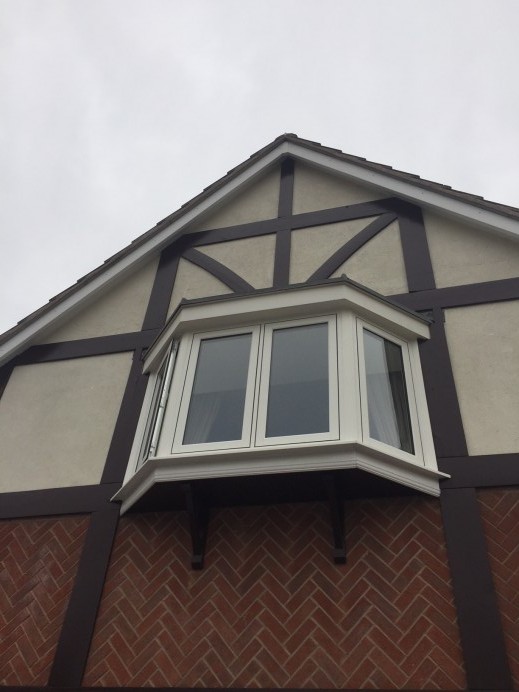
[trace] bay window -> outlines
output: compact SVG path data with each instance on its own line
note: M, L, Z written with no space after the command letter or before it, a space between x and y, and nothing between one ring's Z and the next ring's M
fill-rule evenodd
M437 467L426 406L417 341L428 337L428 321L345 279L316 286L295 287L284 291L265 291L246 296L183 303L147 354L145 366L151 377L125 483L115 498L123 500L123 512L155 483L202 478L356 468L432 494L439 494Z

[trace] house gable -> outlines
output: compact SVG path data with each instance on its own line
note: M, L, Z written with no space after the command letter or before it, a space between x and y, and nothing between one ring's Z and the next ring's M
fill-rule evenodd
M511 237L519 237L519 214L512 208L485 202L478 199L391 169L386 166L375 164L288 134L278 138L231 171L224 177L135 241L96 270L5 334L0 341L0 365L35 341L43 333L52 332L52 324L61 325L68 315L74 315L91 300L92 295L100 294L130 272L134 266L141 266L145 258L152 258L172 241L186 233L209 229L211 218L216 226L245 218L256 219L263 217L265 224L274 212L277 196L279 212L282 204L274 189L280 162L288 157L295 161L295 169L303 172L299 181L315 179L318 187L322 187L322 202L318 201L319 194L315 194L310 206L324 209L334 200L361 199L372 195L376 199L395 195L409 202L444 213L449 217L473 222L476 226L494 230L499 234ZM323 183L327 179L333 192L330 199ZM270 218L271 230L277 230L276 218ZM290 213L294 212L291 193ZM349 182L350 187L339 180L341 178ZM305 182L298 193L300 199ZM294 190L296 185L294 176L292 184ZM249 201L253 206L247 211ZM334 183L330 177L338 179Z
M0 617L0 637L29 660L36 642L48 638L43 673L33 665L9 666L2 684L75 689L85 685L258 687L511 689L519 684L519 653L510 603L519 574L512 561L519 541L519 453L514 414L519 408L516 343L519 279L512 278L519 213L286 134L263 149L9 333L2 343L0 445L0 536L8 536L9 603L23 614L28 605L43 616L28 629ZM206 474L197 476L183 437L186 418L176 414L194 388L197 349L203 340L246 333L256 340L256 370L251 369L247 434L257 447L200 450ZM256 410L265 411L274 330L327 326L330 405L336 439L286 440L273 451ZM393 377L412 372L413 386L403 391L414 404L416 418L432 463L415 469L414 485L404 473L413 445L384 451L371 434L365 339L407 361L390 369ZM20 579L30 568L38 576L42 569L20 554L55 552L55 537L70 533L70 514L84 514L87 531L81 559L68 570L75 587L55 596L46 579ZM149 471L153 481L122 520L113 495ZM172 443L160 459L155 413L174 401L168 424ZM56 608L65 616L49 640L46 625ZM293 348L285 362L311 362ZM229 476L215 474L215 458L222 459ZM354 440L339 437L349 425L359 433ZM237 477L232 456L240 461L244 475ZM440 500L420 494L441 488ZM370 368L377 381L384 367ZM417 479L434 478L427 489ZM405 395L395 407L405 410Z

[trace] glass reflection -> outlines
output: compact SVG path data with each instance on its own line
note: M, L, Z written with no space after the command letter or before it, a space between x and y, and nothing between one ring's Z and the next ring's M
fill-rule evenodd
M329 431L328 335L328 323L275 329L272 336L272 347L267 414L266 437L271 437L319 433Z
M412 454L414 449L401 346L367 330L364 330L364 344L367 394L369 421L369 433L370 437Z
M243 421L252 335L249 333L201 340L191 397L183 440L183 444L191 444L238 440L242 438Z

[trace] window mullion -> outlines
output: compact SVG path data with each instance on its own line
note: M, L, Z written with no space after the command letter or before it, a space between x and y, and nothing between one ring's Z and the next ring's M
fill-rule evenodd
M359 355L357 344L357 325L355 317L351 312L343 312L338 315L337 323L338 337L338 371L339 393L340 439L346 441L353 441L361 438L362 433L360 408L361 404L358 361Z

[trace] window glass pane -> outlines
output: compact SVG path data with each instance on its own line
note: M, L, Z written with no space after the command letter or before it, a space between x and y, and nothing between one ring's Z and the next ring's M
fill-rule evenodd
M192 392L183 440L183 444L191 444L238 440L242 438L243 421L247 379L252 335L251 333L201 340Z
M414 452L409 409L402 356L402 351L400 346L367 330L364 330L364 343L369 423L369 433L370 437L410 453Z
M141 447L139 458L138 469L149 456L152 438L158 414L160 401L165 375L167 363L167 358L162 365L157 376L154 388L151 406Z
M271 437L310 434L329 431L328 337L328 323L273 330L266 432L266 437Z

